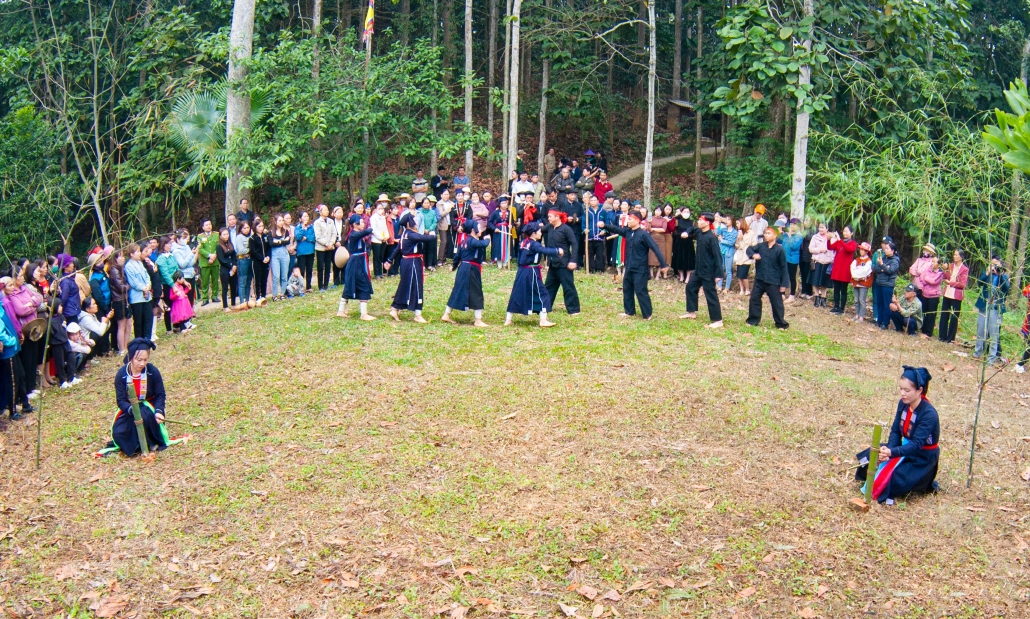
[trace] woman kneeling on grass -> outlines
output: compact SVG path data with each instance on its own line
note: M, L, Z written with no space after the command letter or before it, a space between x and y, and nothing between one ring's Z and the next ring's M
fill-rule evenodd
M937 411L926 397L931 377L926 368L903 366L903 372L899 380L900 399L888 442L879 447L879 466L873 481L872 495L875 500L892 504L895 499L913 492L922 493L935 492L938 488L935 478L938 470L940 425ZM860 465L856 472L856 480L867 482L867 469L870 453L868 449L857 455Z
M165 411L166 395L161 374L149 361L150 351L157 347L153 342L145 338L137 338L129 343L124 365L116 374L114 383L118 408L112 427L112 441L94 456L101 457L119 451L130 457L142 451L135 423L128 389L131 385L135 390L149 451L160 451L171 445L186 441L190 437L169 438L165 424Z

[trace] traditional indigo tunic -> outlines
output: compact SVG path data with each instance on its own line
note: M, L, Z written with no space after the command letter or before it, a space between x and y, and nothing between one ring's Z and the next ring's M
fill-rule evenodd
M546 247L534 240L526 239L519 245L518 268L508 305L507 312L527 315L540 312L542 308L550 307L550 296L543 284L541 273L540 256L558 256L558 249Z
M141 374L131 378L139 400L139 407L150 451L165 449L170 443L163 424L158 422L155 415L159 412L164 414L166 395L161 374L153 364L148 364ZM117 447L128 456L132 456L141 451L138 434L134 422L131 403L128 397L129 376L127 366L123 366L117 371L114 383L118 408L112 427L112 443L108 447Z
M940 433L938 413L928 400L923 399L913 410L900 401L887 444L893 456L886 462L880 464L873 483L873 497L881 502L903 496L913 492L927 492L933 490L939 462L940 450L938 444ZM860 466L856 472L856 479L866 480L867 466ZM869 449L858 454L859 461L868 464Z
M423 305L424 279L424 243L435 240L435 235L422 234L406 229L402 231L400 240L389 261L392 265L400 257L400 279L391 308L398 310L408 310L412 311L421 310Z
M371 263L369 259L367 237L372 234L372 229L367 228L359 232L351 231L347 237L346 242L349 258L344 270L344 289L342 295L342 299L353 299L361 301L370 301L373 291L369 271Z
M486 249L491 241L467 236L464 242L455 252L454 263L457 269L453 289L448 301L447 306L454 310L464 311L484 309L484 298L482 288L482 263L485 259Z

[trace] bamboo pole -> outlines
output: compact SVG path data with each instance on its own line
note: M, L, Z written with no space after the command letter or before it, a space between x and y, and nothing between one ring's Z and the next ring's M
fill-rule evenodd
M865 501L867 505L871 504L873 500L872 494L873 484L878 464L879 450L882 432L882 427L879 423L874 426L868 464L865 492Z
M127 391L137 432L141 450L141 454L145 458L149 456L149 447L143 422L140 410L139 403L135 387L133 383L131 375L127 375Z

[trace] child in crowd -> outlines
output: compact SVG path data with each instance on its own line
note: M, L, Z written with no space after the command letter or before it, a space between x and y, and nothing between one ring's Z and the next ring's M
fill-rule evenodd
M287 283L286 291L287 296L291 298L297 296L303 297L305 288L304 280L301 271L300 267L295 267Z
M197 327L190 321L195 315L189 299L190 284L186 281L181 271L176 270L173 276L174 283L170 292L171 304L171 320L174 326L177 331L187 331Z
M68 340L68 344L72 351L73 365L75 372L81 371L90 355L93 346L95 342L87 337L80 326L76 323L68 323L66 329Z
M59 302L52 312L50 320L50 355L54 362L56 376L62 389L66 389L83 381L76 377L73 353L69 340L68 333L62 313L62 307Z

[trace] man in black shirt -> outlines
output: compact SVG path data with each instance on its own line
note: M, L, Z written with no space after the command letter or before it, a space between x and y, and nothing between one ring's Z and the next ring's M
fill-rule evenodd
M578 238L582 236L583 226L583 221L585 213L585 206L578 198L578 193L574 188L566 193L564 204L559 200L560 209L566 214L567 218L566 222L568 226L572 228ZM583 254L573 256L578 263L583 263ZM584 244L580 243L580 249L581 253L584 249Z
M774 227L767 227L763 234L764 242L746 250L747 257L755 260L755 280L751 291L747 324L757 327L761 319L763 294L768 295L775 325L778 329L787 329L789 325L784 318L783 294L788 290L789 282L785 250L776 242L778 233Z
M639 212L631 210L628 215L626 228L602 221L597 224L599 228L607 230L625 238L625 272L623 282L624 304L624 312L621 316L635 316L634 294L639 303L642 317L646 320L650 320L652 313L652 306L647 283L650 276L648 265L648 251L653 252L661 266L663 275L668 269L660 248L648 232L640 227L641 216Z
M715 284L721 280L723 265L719 242L712 229L714 214L706 212L701 214L696 223L698 230L695 263L695 269L686 286L686 314L680 317L686 319L696 319L699 292L703 287L711 321L707 328L721 328L723 324L720 303Z
M545 286L549 293L552 306L556 299L559 286L562 290L565 306L569 315L574 315L580 312L579 299L574 280L574 271L577 266L576 259L579 244L577 236L571 227L565 223L564 213L555 209L547 212L548 225L543 228L543 235L544 243L547 247L561 249L562 255L549 257L549 266L545 282Z
M448 179L445 175L446 171L446 167L442 165L438 167L437 174L433 176L430 182L431 191L438 201L441 200L442 192L449 187ZM418 204L419 208L421 208L421 204Z

